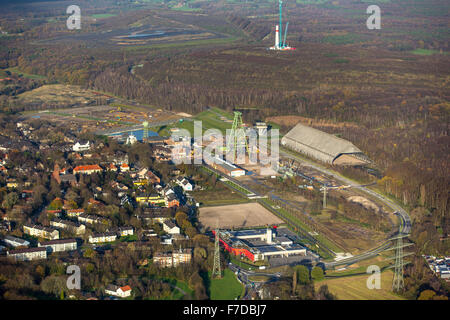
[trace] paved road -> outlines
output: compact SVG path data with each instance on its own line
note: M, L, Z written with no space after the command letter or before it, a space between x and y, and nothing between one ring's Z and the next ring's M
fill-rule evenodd
M308 166L325 174L332 177L338 181L357 189L379 200L394 211L395 214L399 217L400 229L399 234L405 235L409 235L411 231L411 221L408 213L401 207L388 198L366 187L369 185L358 185L353 181L323 167L282 150L280 150L280 155L283 157L295 160L303 165ZM378 247L356 256L346 259L325 264L326 268L331 268L340 265L352 264L353 263L370 258L377 255L390 247L391 243L390 241L386 241Z

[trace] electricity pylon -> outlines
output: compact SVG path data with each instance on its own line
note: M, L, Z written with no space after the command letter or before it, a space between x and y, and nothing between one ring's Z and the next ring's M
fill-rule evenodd
M388 268L394 268L394 274L392 286L392 290L395 292L400 292L404 287L404 277L403 279L404 271L404 266L411 263L402 259L405 257L415 253L403 253L403 248L413 245L412 243L407 244L403 244L403 239L409 236L400 232L397 235L389 239L395 243L394 247L387 250L395 250L395 256L387 258L389 260L394 260L394 264Z
M215 241L214 260L212 274L212 278L220 278L222 277L220 261L220 256L219 237L219 230L220 229L216 228L215 233Z
M249 150L246 137L242 119L242 113L237 111L234 112L234 117L232 126L229 139L229 143L231 143L231 151L234 159L237 159L237 155L236 152L238 149L238 145L241 146L245 143L245 148L248 155L249 155ZM230 151L229 147L227 150Z

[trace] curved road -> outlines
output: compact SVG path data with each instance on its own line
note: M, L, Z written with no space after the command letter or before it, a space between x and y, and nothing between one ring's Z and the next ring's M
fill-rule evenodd
M388 198L364 186L357 184L353 181L329 170L306 160L284 151L280 149L280 156L294 160L304 165L312 168L334 178L334 179L361 191L379 200L394 211L394 212L399 218L400 227L399 234L404 235L409 235L411 231L411 221L408 213L400 206ZM370 258L377 255L391 246L391 242L388 240L379 246L364 253L354 256L350 258L328 263L325 263L326 268L332 268L339 265L346 265Z

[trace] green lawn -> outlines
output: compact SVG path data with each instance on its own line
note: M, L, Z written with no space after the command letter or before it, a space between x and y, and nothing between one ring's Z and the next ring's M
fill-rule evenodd
M110 14L106 13L104 14L95 14L91 15L93 18L98 19L113 17L117 16L117 14Z
M237 279L234 273L230 269L225 269L223 273L223 277L220 279L212 279L210 277L211 275L209 271L207 276L211 279L210 286L209 288L211 300L233 300L240 297L243 291L243 286Z
M419 49L412 50L411 53L418 55L429 55L437 54L441 53L437 50L424 49L418 48Z
M16 68L18 67L10 67L12 68L4 69L9 71L12 73L18 74L18 75L22 77L31 79L36 80L46 79L46 77L44 76L32 74L28 74L21 71Z

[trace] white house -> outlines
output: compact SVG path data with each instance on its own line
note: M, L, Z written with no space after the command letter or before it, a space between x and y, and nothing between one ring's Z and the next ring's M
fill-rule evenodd
M90 149L90 142L88 141L83 144L83 143L78 142L74 145L73 146L73 151L79 152L80 151L85 151Z
M169 220L170 221L164 221L163 224L163 230L166 232L170 234L180 234L180 228L173 222Z
M192 191L193 189L193 185L185 178L178 177L176 180L176 183L183 188L184 191Z
M106 232L108 233L96 234L95 234L89 237L89 243L99 243L112 242L116 240L117 238L117 234L112 232Z
M121 287L114 285L108 285L105 291L106 294L123 298L128 297L131 295L131 291L132 291L131 287L128 285Z
M23 239L7 235L6 237L5 235L4 242L7 244L13 247L26 246L27 248L30 244L31 243Z

